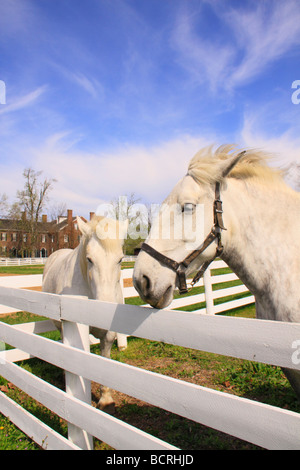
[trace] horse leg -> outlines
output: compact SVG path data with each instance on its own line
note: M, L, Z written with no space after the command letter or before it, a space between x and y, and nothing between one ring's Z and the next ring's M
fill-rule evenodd
M299 400L300 400L300 371L295 370L286 368L282 368L282 370L286 376L295 392Z
M111 350L113 343L116 338L116 333L114 332L103 330L91 328L91 333L96 337L100 339L100 348L101 356L108 358L110 358ZM113 398L111 394L110 388L104 385L100 385L100 399L96 407L107 412L113 413L115 409L115 403Z

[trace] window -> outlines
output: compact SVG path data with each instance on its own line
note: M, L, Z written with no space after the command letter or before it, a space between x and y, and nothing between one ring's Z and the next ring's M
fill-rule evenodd
M27 234L23 234L23 242L25 242L26 244L27 240Z
M2 232L1 235L1 240L3 241L7 241L7 233L6 232Z
M66 244L69 240L69 236L68 235L64 235L64 241Z
M44 248L43 247L40 251L40 257L47 257L47 250Z
M46 236L47 235L43 234L41 236L41 242L44 243L46 242Z
M17 240L17 233L12 233L11 236L11 241L16 242Z

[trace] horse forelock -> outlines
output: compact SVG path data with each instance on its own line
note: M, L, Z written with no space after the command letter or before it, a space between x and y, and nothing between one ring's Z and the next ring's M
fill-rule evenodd
M123 238L120 238L119 233L119 222L113 219L109 219L103 216L94 215L90 222L88 224L92 231L92 235L95 234L99 240L105 251L118 251L123 244Z
M198 183L205 183L212 184L222 179L222 168L221 162L239 154L241 150L237 150L235 145L230 144L221 146L214 151L214 146L206 147L200 150L191 160L188 169L188 175L192 176ZM266 182L278 181L283 180L283 171L271 166L267 164L272 160L272 156L265 151L252 149L243 149L246 150L244 154L230 172L228 177L243 180L251 178L258 178Z
M90 221L86 223L90 229L87 233L82 236L80 244L78 248L80 255L80 266L82 274L86 279L87 265L86 253L87 251L87 246L92 237L96 236L99 241L106 252L118 252L123 244L123 239L118 238L118 229L119 225L118 221L114 221L113 219L108 219L103 216L98 216L94 215ZM111 228L117 228L111 231L111 236L107 236L107 233L105 232L106 222L111 225Z

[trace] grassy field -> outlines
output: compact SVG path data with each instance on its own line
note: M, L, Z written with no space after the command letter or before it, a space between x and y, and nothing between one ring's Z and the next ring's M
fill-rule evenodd
M112 351L112 358L118 361L218 390L270 404L294 411L300 412L300 405L295 395L280 369L275 367L175 346L130 336L128 340L128 348L120 353L115 345ZM207 449L222 450L256 449L252 445L155 407L118 392L114 391L116 406L115 416L168 442L182 449L189 450ZM0 389L19 403L29 411L63 435L67 435L67 424L52 412L33 400L6 380L0 377ZM20 431L6 418L0 415L0 450L19 450L23 449L38 450L38 446ZM60 388L64 389L64 375L62 370L36 359L32 359L19 364L24 368ZM20 312L2 317L1 321L13 324L43 319L25 312ZM255 306L249 306L233 310L229 314L234 316L255 317ZM93 402L95 406L99 398L99 385L92 383ZM111 449L104 443L95 440L95 450ZM54 340L59 340L59 332L44 334ZM94 354L99 354L99 346L95 345L91 347ZM140 303L136 298L127 300L128 303Z

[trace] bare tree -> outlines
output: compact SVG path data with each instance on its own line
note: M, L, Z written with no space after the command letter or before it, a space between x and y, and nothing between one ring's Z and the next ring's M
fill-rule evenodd
M135 204L139 203L141 199L136 197L134 193L133 192L129 195L121 196L122 197L115 198L111 200L110 204L112 208L112 214L108 214L114 218L124 220L132 218L130 214L131 209Z
M48 194L52 188L55 181L54 179L46 179L41 180L42 171L36 171L30 168L24 170L23 174L25 181L23 190L17 192L17 203L15 209L15 211L18 206L27 217L23 217L24 223L26 218L26 231L28 231L30 236L29 249L31 256L36 247L37 239L37 224L42 214L42 212L48 200Z
M110 207L112 208L112 214L108 214L108 216L118 219L123 220L127 219L129 221L128 236L124 243L124 252L127 254L133 254L135 248L147 237L149 226L149 209L143 204L141 204L141 200L133 192L128 195L113 199L110 203Z
M53 204L48 211L48 215L50 216L50 220L54 220L58 219L58 217L65 215L67 211L67 207L66 203L55 203L57 204Z

